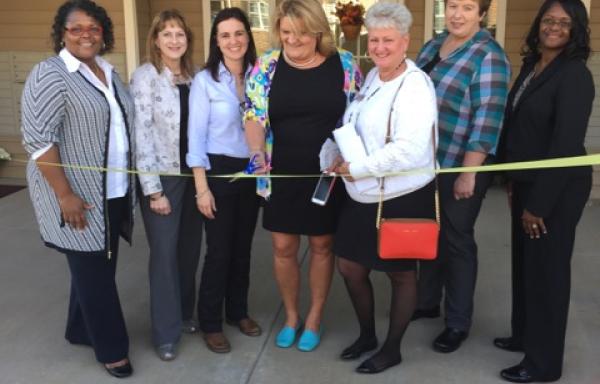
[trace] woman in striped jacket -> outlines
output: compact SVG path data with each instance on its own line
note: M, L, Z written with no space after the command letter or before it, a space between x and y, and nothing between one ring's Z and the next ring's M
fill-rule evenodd
M112 66L100 57L114 46L113 25L105 10L90 0L69 0L58 9L52 31L52 38L57 55L38 64L29 75L22 97L22 128L24 145L31 157L27 172L30 193L44 244L66 255L71 274L71 291L65 338L71 343L93 347L97 359L113 377L131 376L132 368L128 359L129 342L115 281L119 235L130 241L133 223L134 189L134 177L124 172L104 172L106 168L132 168L133 143L132 136L134 106L131 97ZM60 168L49 163L64 164Z

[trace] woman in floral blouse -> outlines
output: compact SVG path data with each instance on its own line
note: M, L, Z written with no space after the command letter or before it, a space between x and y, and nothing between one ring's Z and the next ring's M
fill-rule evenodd
M245 117L246 135L258 173L286 174L318 174L321 170L319 155L321 147L342 118L346 105L353 97L360 80L360 75L350 53L336 49L321 3L317 0L284 0L278 5L273 26L274 39L282 47L268 52L259 58L246 84L247 106ZM266 199L263 217L263 226L272 233L275 274L286 310L285 326L276 338L277 346L284 348L294 344L297 332L302 326L298 311L300 271L297 255L300 247L300 235L308 235L310 254L309 280L311 295L311 304L298 345L301 351L312 351L320 342L322 312L329 290L333 269L332 243L340 204L345 196L341 183L337 183L327 204L321 207L310 202L317 180L314 178L258 178L258 194Z
M178 268L178 257L185 263L197 265L200 251L202 227L202 218L194 206L194 185L191 177L174 176L182 173L191 173L185 165L185 156L187 152L187 130L189 85L194 74L192 59L192 35L179 11L171 10L162 12L156 16L149 31L147 44L148 62L137 69L132 76L131 87L136 109L135 127L137 148L136 156L142 193L141 206L150 252L150 297L153 341L158 355L162 360L173 360L176 356L176 348L182 329L182 294L186 297L186 292L180 290L180 279L193 281L196 268L181 268L181 276ZM191 319L191 308L183 315L185 320ZM184 312L186 307L194 307L183 300ZM156 173L169 174L173 176L160 176ZM191 289L195 289L192 282Z

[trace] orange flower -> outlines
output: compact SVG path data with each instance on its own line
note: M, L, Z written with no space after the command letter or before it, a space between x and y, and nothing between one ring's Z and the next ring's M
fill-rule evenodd
M340 20L340 24L344 25L348 24L353 25L362 25L364 20L363 18L365 11L364 6L359 3L355 3L352 1L345 3L338 1L335 7L335 14Z

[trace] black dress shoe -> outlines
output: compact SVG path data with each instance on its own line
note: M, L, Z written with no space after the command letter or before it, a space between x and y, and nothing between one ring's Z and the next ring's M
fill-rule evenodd
M423 318L436 318L440 317L440 307L439 305L432 308L424 309L416 309L413 314L411 318L411 321L417 320Z
M362 354L377 348L378 342L377 338L372 338L372 339L362 342L357 341L350 346L343 350L340 356L342 360L353 360L359 358Z
M521 341L513 337L506 337L504 338L494 338L493 342L495 346L501 349L513 352L524 352L523 346Z
M469 333L453 328L447 328L433 341L433 348L438 352L444 353L448 353L453 352L459 348L462 343L467 337Z
M529 370L520 364L515 366L505 369L500 372L500 376L505 380L516 383L530 383L536 381Z
M400 364L402 360L401 356L396 359L389 361L384 364L379 366L375 365L372 359L367 359L355 369L357 373L369 374L374 374L379 373L387 369L396 365Z
M133 369L129 361L127 363L121 366L114 367L110 368L105 365L104 366L104 367L109 374L114 377L119 378L125 378L131 376L133 372Z

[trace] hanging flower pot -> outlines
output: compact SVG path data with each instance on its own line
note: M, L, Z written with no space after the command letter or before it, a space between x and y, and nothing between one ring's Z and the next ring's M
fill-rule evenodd
M344 35L345 40L349 41L353 41L357 39L360 33L362 25L346 24L341 24L341 29Z
M346 40L356 40L360 33L361 27L363 23L365 10L362 4L352 1L345 3L337 1L335 9L335 15L339 18L341 29L343 32Z

